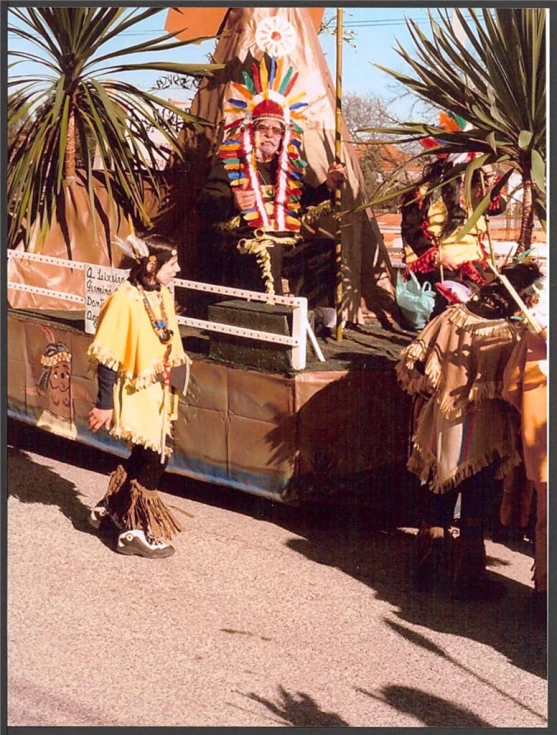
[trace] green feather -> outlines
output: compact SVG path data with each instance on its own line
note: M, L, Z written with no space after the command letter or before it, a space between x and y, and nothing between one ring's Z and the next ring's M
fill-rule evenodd
M245 83L250 92L254 95L256 94L256 90L253 81L246 71L242 72L245 82Z
M283 80L282 81L278 91L279 94L283 95L287 87L294 70L292 66L290 66Z

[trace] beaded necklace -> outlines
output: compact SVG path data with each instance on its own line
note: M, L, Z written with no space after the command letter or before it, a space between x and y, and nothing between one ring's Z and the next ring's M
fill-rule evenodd
M142 296L145 307L154 330L162 344L167 344L171 339L173 335L173 331L168 328L168 318L164 304L164 300L161 293L160 296L159 302L161 310L161 319L157 318L143 288L139 283L136 283L136 287Z

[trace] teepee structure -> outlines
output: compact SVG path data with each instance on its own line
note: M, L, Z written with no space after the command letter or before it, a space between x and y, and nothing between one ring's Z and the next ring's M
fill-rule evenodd
M267 56L295 68L297 76L291 95L303 94L307 104L304 110L303 157L308 163L305 181L315 186L325 180L328 167L335 157L335 89L317 34L323 10L318 8L289 7L239 8L194 8L170 9L165 30L177 33L180 39L197 38L204 34L219 34L212 61L226 66L216 79L203 80L192 103L191 112L213 124L199 135L184 130L184 142L189 151L189 169L179 189L180 207L185 213L181 236L189 243L195 242L196 222L189 212L194 210L196 197L230 121L229 98L234 96L234 83L244 83L243 72L250 73L254 63ZM341 221L343 314L348 322L363 323L367 315L390 321L389 314L395 314L393 270L377 223L368 210L347 214ZM351 210L366 201L364 179L353 147L347 142L349 135L343 122L341 157L347 168L347 180L342 191L342 211ZM335 220L329 218L319 221L319 234L330 237L334 248ZM195 260L194 246L185 257L186 270L188 257Z

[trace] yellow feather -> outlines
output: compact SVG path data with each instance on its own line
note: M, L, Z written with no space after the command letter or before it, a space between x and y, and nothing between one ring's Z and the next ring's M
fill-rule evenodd
M260 74L261 86L262 90L268 90L269 86L268 70L265 61L265 57L262 57L260 64Z
M236 92L248 100L252 98L252 94L246 87L235 82L231 82L231 86L232 86L235 92Z
M305 97L305 92L301 91L303 92L300 92L294 96L289 96L287 99L288 105L290 106Z

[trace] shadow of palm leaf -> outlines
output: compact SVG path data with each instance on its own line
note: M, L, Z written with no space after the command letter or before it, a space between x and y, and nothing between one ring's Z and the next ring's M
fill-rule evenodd
M301 692L294 694L287 691L281 686L279 689L280 697L277 703L253 693L245 695L250 699L263 705L285 722L293 726L302 727L350 727L349 723L335 713L323 711L312 697L305 693Z
M382 696L376 695L369 691L360 688L356 689L363 694L383 702L400 712L413 716L422 722L425 726L442 727L491 727L492 725L469 710L458 706L442 698L414 688L396 685L384 686L380 691Z

